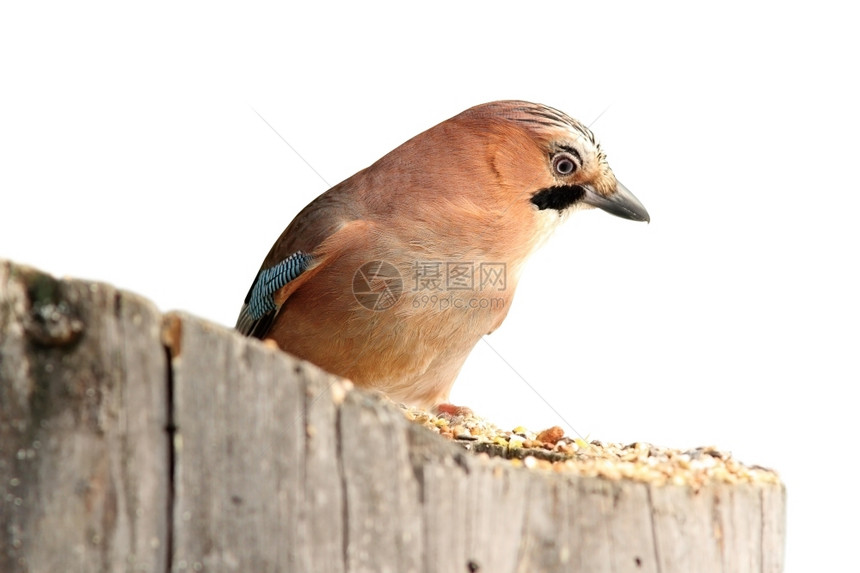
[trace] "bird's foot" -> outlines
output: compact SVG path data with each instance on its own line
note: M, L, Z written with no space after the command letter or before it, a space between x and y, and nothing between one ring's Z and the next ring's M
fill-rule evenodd
M441 403L434 406L432 412L438 416L463 417L474 417L474 413L470 408L463 406L459 406L448 403Z

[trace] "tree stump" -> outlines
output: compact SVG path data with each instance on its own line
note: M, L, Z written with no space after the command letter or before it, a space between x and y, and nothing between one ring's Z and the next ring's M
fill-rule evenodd
M779 572L783 567L785 491L781 483L706 483L696 487L520 468L506 460L473 454L405 419L400 409L381 397L351 389L346 382L259 342L183 313L162 314L147 300L104 284L56 279L34 270L0 260L0 572L107 571L165 571L444 572L701 572L720 571Z

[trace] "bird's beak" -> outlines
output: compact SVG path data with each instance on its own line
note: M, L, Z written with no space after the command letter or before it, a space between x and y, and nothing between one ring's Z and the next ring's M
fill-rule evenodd
M611 214L630 220L650 222L650 217L644 205L624 186L619 182L617 182L615 192L607 197L603 196L588 186L582 186L585 190L585 195L581 201L587 204L599 208Z

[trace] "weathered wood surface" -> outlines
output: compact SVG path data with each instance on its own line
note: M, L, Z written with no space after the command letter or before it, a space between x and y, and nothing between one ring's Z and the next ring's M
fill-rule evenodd
M0 517L0 568L1 572L118 571L160 571L168 564L168 451L165 431L167 411L167 356L160 342L161 316L151 303L107 285L75 281L57 281L38 272L0 261Z
M255 341L182 313L161 315L145 300L102 284L58 280L0 260L0 568L1 572L114 571L457 572L654 571L724 571L777 572L782 570L786 496L781 486L712 484L698 490L534 471L470 454L409 422L383 398L347 389L339 379Z

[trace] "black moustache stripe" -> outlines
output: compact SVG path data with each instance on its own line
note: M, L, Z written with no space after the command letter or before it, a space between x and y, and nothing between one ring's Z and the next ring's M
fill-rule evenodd
M531 197L531 202L541 210L550 209L561 211L581 200L585 195L585 191L581 186L575 185L565 185L546 188L538 191Z

